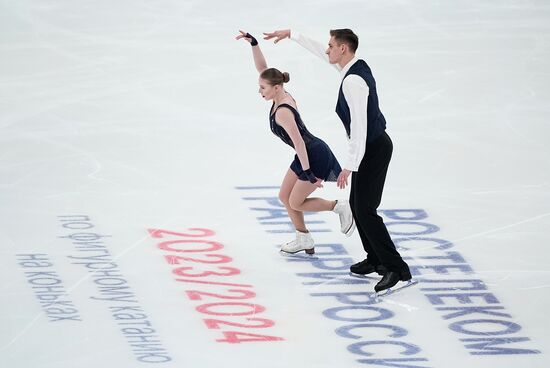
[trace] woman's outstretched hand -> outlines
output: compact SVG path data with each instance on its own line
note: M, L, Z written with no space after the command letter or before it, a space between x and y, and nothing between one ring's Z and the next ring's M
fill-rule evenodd
M278 43L281 40L286 38L290 38L291 33L291 29L287 29L283 30L279 30L271 32L264 32L264 39L266 40L270 40L274 38L275 38L274 43Z
M241 30L239 30L240 34L236 36L236 40L238 40L243 38L253 46L257 45L257 41L253 36L246 32Z

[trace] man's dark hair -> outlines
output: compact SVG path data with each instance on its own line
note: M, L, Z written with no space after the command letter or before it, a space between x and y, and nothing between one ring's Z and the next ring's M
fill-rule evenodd
M330 30L330 35L338 42L347 44L351 51L355 53L359 45L359 41L357 35L350 29L336 29L334 30Z

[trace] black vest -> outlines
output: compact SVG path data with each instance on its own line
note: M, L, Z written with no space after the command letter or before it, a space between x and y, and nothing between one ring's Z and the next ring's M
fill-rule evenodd
M340 87L338 99L336 107L336 112L342 121L347 133L348 137L350 137L351 116L349 107L344 95L342 85L343 85L343 81L348 75L353 74L360 76L365 81L369 88L368 104L367 109L367 143L373 141L383 133L386 127L386 122L384 117L379 108L379 103L376 88L376 83L370 68L364 60L359 60L353 64L346 74Z

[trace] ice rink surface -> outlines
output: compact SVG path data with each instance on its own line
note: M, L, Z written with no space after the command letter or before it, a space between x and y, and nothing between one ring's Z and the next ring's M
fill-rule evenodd
M0 0L0 246L3 264L0 270L0 368L207 367L545 367L549 366L550 248L550 125L550 5L543 1L284 1L265 3L250 1L130 1ZM294 235L276 195L294 152L268 131L268 103L260 98L249 45L233 40L240 28L255 34L289 27L325 43L332 28L352 28L360 37L359 55L372 66L394 150L380 212L419 284L378 301L370 298L378 277L359 279L347 275L349 265L365 258L357 233L345 239L333 212L306 216L317 245L317 258L299 259L280 257L277 247ZM340 81L338 73L291 40L261 43L269 65L291 73L291 82L285 87L294 95L307 128L328 143L343 163L348 144L334 108ZM349 192L329 183L314 194L326 198L346 198Z

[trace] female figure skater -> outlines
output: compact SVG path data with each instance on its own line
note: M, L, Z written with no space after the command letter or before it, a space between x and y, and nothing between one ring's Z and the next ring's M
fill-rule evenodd
M241 31L236 40L243 39L251 44L255 67L260 74L259 79L259 92L264 99L273 101L269 116L271 131L287 144L295 149L296 155L282 182L279 194L279 198L284 205L296 230L296 238L281 246L281 252L293 254L304 250L307 254L314 254L314 241L305 224L303 212L332 211L340 215L341 231L348 236L352 235L355 225L348 200L331 201L320 198L307 198L311 193L322 186L323 181L336 181L341 171L339 163L326 143L309 132L303 122L297 109L296 100L284 89L283 84L289 81L289 74L274 68L269 68L255 38L246 32Z

